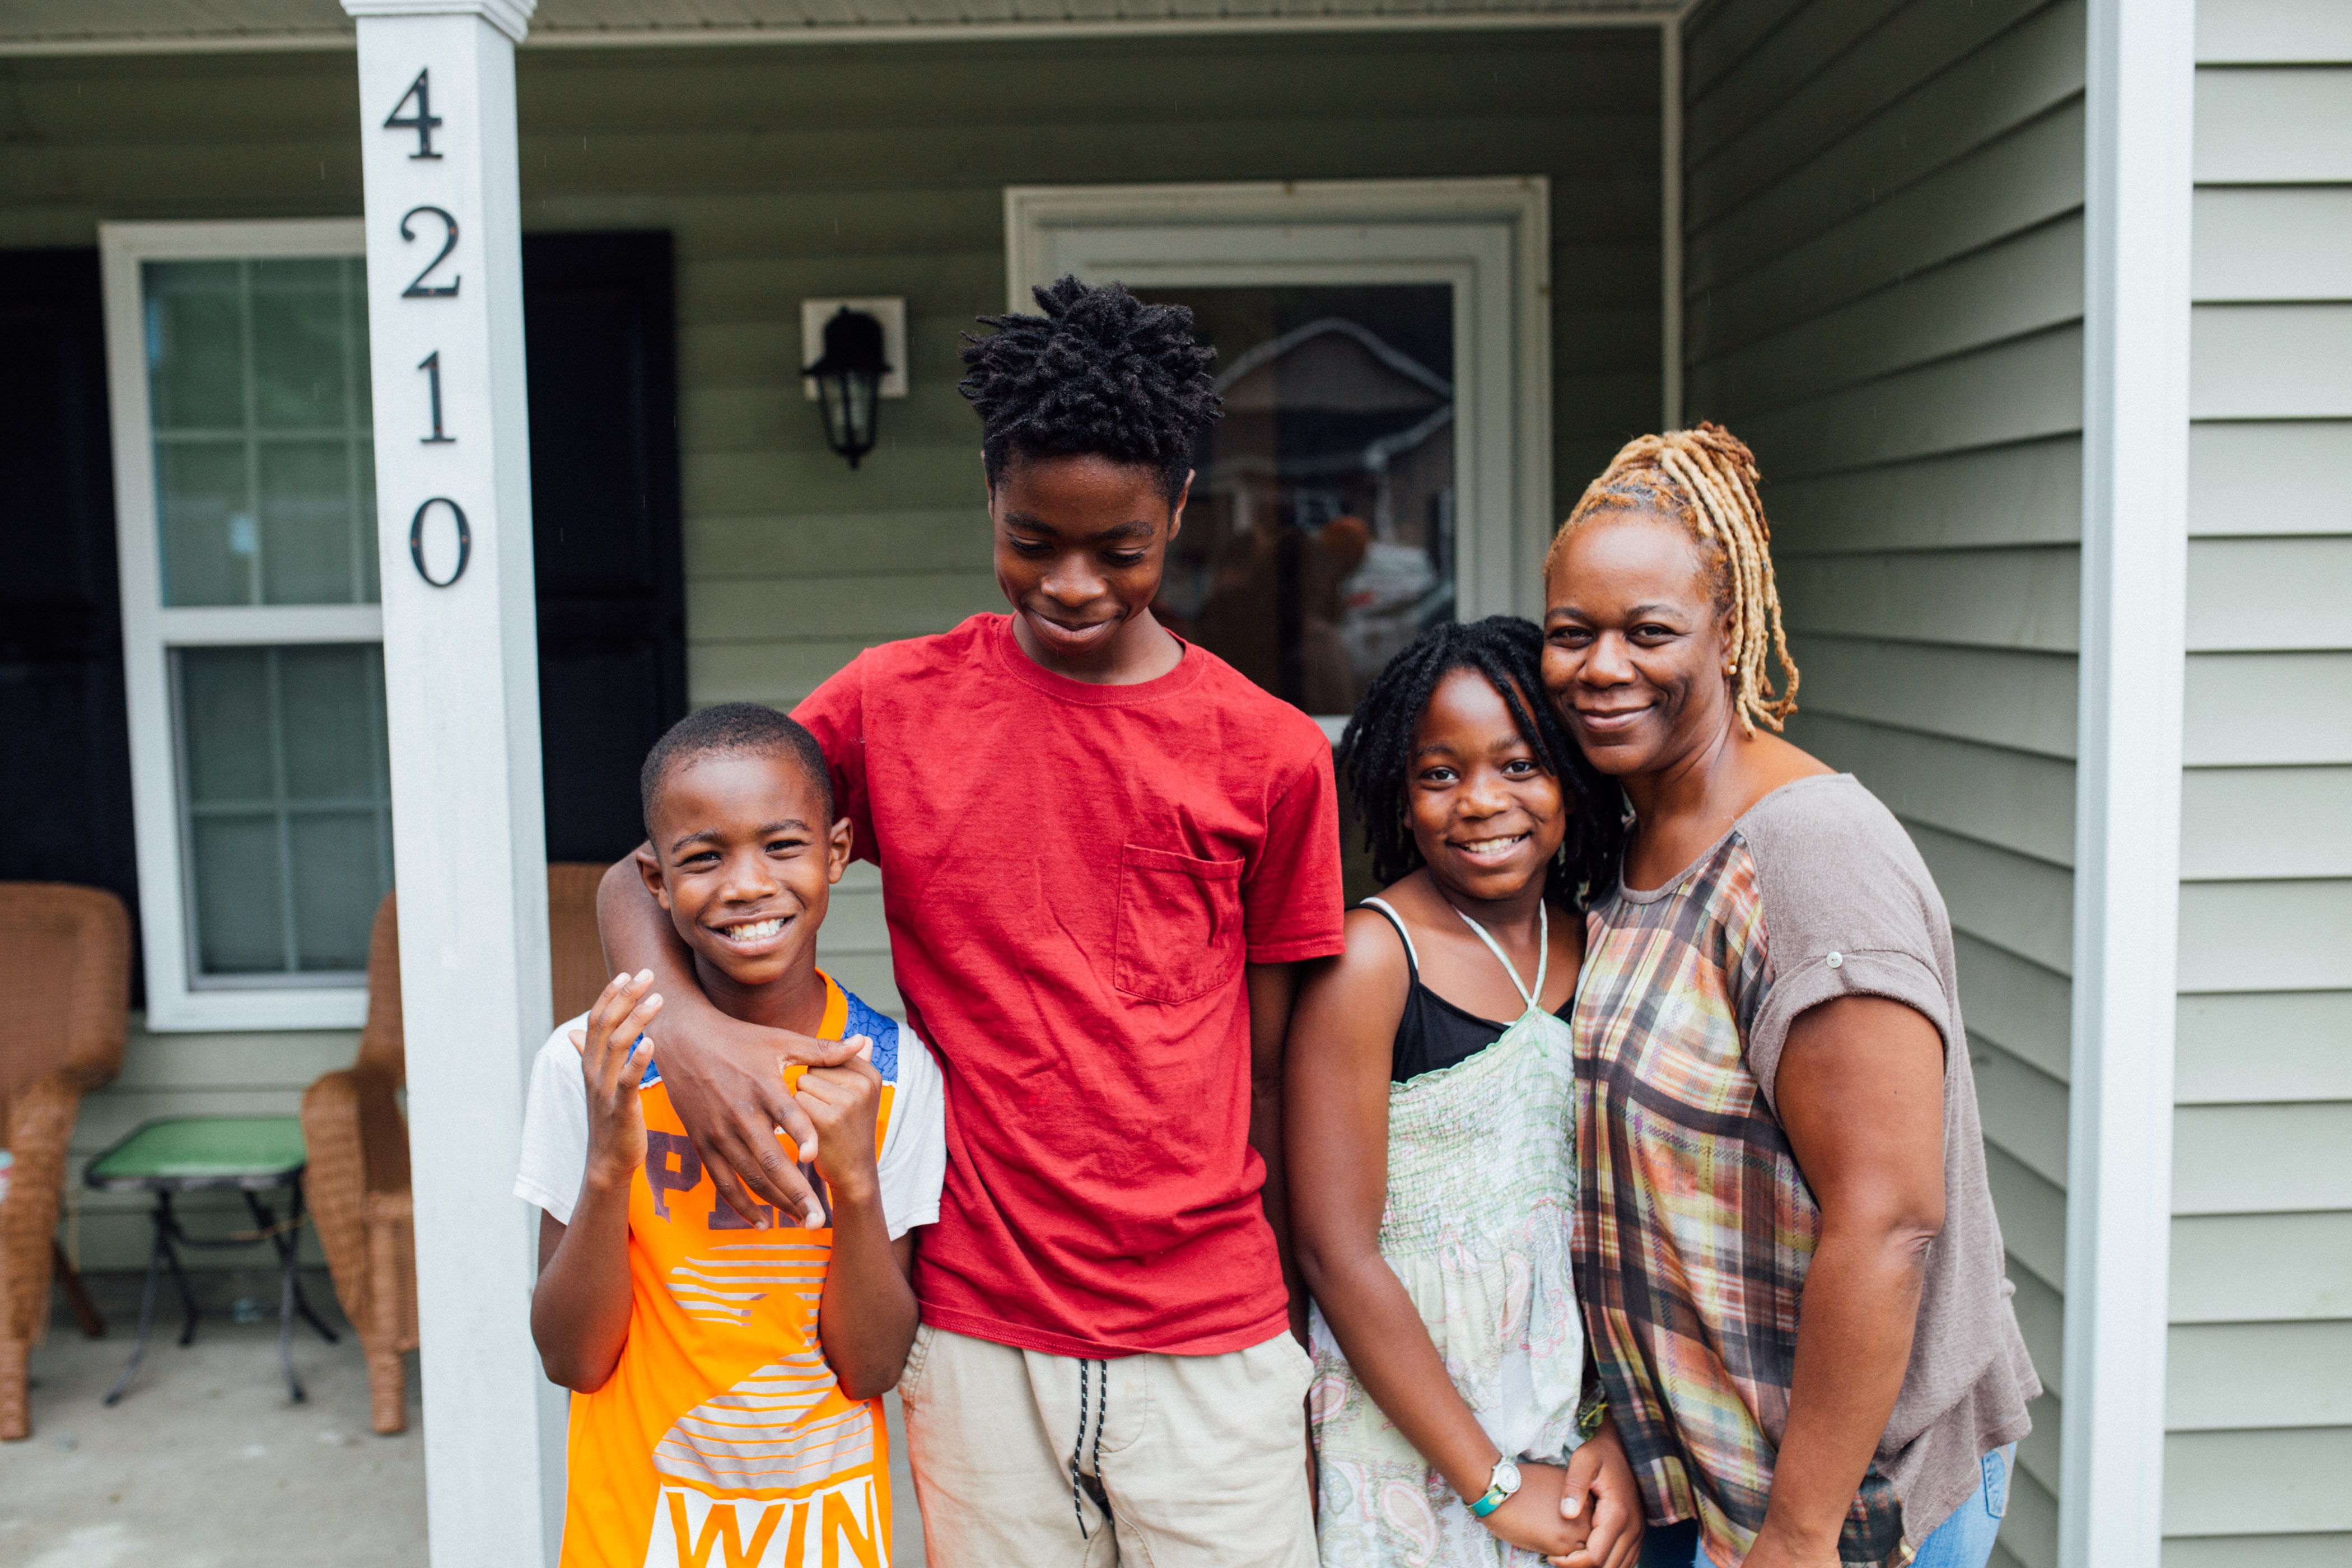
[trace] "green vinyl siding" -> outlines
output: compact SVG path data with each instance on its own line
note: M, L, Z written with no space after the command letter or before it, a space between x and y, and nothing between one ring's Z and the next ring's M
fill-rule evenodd
M945 629L970 613L1003 607L990 569L974 417L958 392L960 335L1006 305L1003 188L1012 184L1543 175L1550 187L1554 471L1570 497L1625 437L1655 425L1660 394L1660 64L1655 27L1143 41L520 52L518 68L521 193L526 230L654 228L674 235L691 701L795 702L867 645ZM361 115L351 54L0 59L0 247L92 246L100 221L320 216L359 213ZM89 1100L76 1149L84 1155L182 1090L217 1113L291 1110L313 1076L352 1058L356 1035L139 1037L139 1075ZM855 473L829 453L800 386L802 298L898 294L908 300L911 395L881 405L879 447ZM859 866L835 897L822 962L877 1005L897 1008L877 883ZM77 1232L87 1263L122 1268L143 1258L144 1232L92 1198Z
M660 226L677 237L692 700L794 702L862 645L935 630L1002 604L989 568L974 419L956 388L961 332L1004 307L1003 191L1006 185L1543 174L1551 189L1555 466L1562 489L1579 485L1626 436L1654 422L1658 396L1657 56L1654 31L1133 43L525 56L520 81L524 214L529 228ZM814 413L794 385L802 297L905 295L912 391L880 407L880 446L856 473L823 448Z
M1696 14L1685 33L1685 416L1721 420L1758 452L1792 653L1804 676L1790 738L1861 778L1901 816L1937 880L1954 921L1990 1173L2025 1337L2051 1394L2036 1404L1999 1552L2005 1561L2042 1568L2056 1563L2060 1348L2063 1342L2081 490L2084 27L2081 0L1721 0Z
M2352 1557L2352 40L2341 7L2287 0L2205 0L2200 5L2192 275L2190 508L2180 961L2164 1568L2342 1564Z

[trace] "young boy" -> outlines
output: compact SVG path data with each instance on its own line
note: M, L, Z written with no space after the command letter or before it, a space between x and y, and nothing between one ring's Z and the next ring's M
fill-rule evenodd
M1160 626L1150 610L1188 492L1195 438L1219 406L1188 312L1066 278L966 351L966 393L981 415L995 572L1013 613L974 616L950 633L867 649L795 710L824 745L857 854L880 865L898 984L949 1079L949 1169L940 1222L926 1237L915 1279L924 1318L901 1392L929 1561L941 1568L1149 1563L1160 1568L1292 1568L1315 1563L1301 1404L1311 1369L1294 1338L1278 1240L1281 1047L1298 963L1343 951L1339 847L1329 746L1313 721ZM779 1053L821 1059L824 1047L673 1005L663 1060L683 1122L706 1155L779 1205L798 1200L789 1171L761 1155L761 1137L790 1110L770 1087ZM641 890L609 875L601 908L607 951L670 982L682 955Z
M815 937L851 850L851 823L835 819L824 756L805 729L769 709L737 703L698 712L675 726L649 754L640 780L649 843L636 861L643 885L691 954L694 988L730 1018L823 1039L860 1041L856 1055L836 1066L785 1069L785 1086L817 1136L809 1166L823 1226L753 1231L719 1200L673 1109L647 1030L664 1004L650 973L615 976L589 1014L558 1027L534 1061L516 1194L541 1208L541 1275L532 1303L532 1330L549 1377L572 1390L565 1568L634 1568L652 1564L888 1564L892 1523L881 1394L898 1381L917 1324L910 1229L937 1220L945 1155L940 1075L922 1043L815 969Z

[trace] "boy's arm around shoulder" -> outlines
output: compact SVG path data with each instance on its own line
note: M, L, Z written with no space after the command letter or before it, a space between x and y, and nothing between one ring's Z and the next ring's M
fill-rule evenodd
M734 1020L708 1001L696 984L691 956L645 884L636 860L651 847L642 847L607 870L598 893L599 931L609 962L652 970L675 1002L664 1062L672 1103L721 1200L757 1229L787 1223L797 1216L817 1223L817 1203L796 1164L783 1154L773 1132L779 1128L800 1149L811 1148L816 1137L796 1099L783 1089L778 1070L787 1064L835 1065L843 1058L843 1045ZM826 757L837 812L851 818L858 837L858 853L872 858L870 821L864 787L863 693L869 656L861 654L794 708L793 717L811 731Z

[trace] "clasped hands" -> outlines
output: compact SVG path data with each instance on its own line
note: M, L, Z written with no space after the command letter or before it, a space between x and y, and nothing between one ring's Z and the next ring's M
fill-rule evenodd
M694 1040L664 1039L659 1060L671 1100L722 1201L756 1229L786 1223L785 1215L812 1228L824 1225L824 1205L810 1180L828 1133L848 1135L849 1119L859 1103L866 1106L866 1136L871 1138L871 1099L853 1090L853 1079L879 1079L866 1060L872 1048L865 1039L827 1040L721 1017L697 1019ZM785 1081L784 1068L808 1067L796 1093ZM790 1139L800 1162L789 1156L778 1135Z
M1481 1522L1496 1537L1524 1550L1543 1553L1553 1568L1633 1568L1639 1557L1643 1533L1643 1517L1638 1490L1613 1427L1607 1426L1570 1454L1565 1466L1521 1462L1521 1488Z

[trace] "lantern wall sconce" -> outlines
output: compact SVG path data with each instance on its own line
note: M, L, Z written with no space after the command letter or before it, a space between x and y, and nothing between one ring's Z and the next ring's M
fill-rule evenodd
M827 445L854 468L877 442L877 399L908 395L904 298L859 299L810 299L802 300L803 387L806 398L819 403Z

